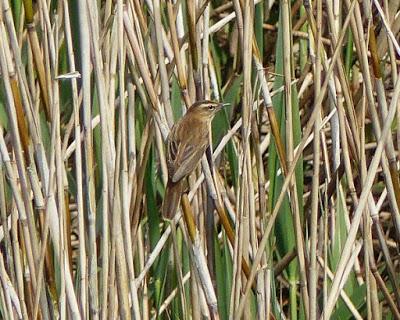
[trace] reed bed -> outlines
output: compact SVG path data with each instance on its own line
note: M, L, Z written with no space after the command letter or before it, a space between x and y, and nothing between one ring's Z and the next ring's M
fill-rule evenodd
M400 235L400 187L398 150L400 146L399 59L400 1L317 0L313 1L205 0L107 0L103 1L31 0L0 0L0 314L2 319L380 319L400 319L399 247ZM211 145L198 168L190 177L179 210L171 223L164 222L160 213L167 177L165 142L171 127L194 101L209 99L230 104L213 119Z

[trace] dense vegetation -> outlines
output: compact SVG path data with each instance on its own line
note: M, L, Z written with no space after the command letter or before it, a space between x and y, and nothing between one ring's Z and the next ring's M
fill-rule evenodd
M2 319L79 319L203 319L382 319L400 319L399 247L400 233L400 190L398 150L400 146L399 59L400 1L325 0L304 1L194 0L106 0L102 1L58 0L0 0L0 313ZM212 122L212 145L196 171L190 177L175 220L168 224L159 215L167 180L165 141L171 126L193 102L206 98L230 104Z

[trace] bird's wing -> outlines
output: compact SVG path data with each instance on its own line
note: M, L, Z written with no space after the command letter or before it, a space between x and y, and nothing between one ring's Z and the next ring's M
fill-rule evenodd
M172 177L172 182L176 182L180 180L192 172L196 167L204 153L205 150L207 149L208 143L204 143L200 145L195 145L191 144L181 145L178 151L177 157L175 160L176 169Z
M177 182L192 172L195 168L200 160L208 145L208 143L204 143L200 145L196 145L189 142L187 143L183 143L179 141L169 141L168 145L170 158L168 163L170 178L174 183ZM203 139L207 142L209 140Z

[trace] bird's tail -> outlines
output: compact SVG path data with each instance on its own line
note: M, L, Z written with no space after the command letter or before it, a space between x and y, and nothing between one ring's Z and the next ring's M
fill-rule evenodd
M162 214L165 219L173 219L175 215L177 210L183 189L182 187L183 185L182 181L175 183L168 181L164 197L162 208Z

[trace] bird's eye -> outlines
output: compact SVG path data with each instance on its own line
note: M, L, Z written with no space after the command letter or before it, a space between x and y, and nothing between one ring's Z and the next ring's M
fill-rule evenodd
M211 105L210 104L208 108L210 109L208 110L214 110L215 108L215 106Z

